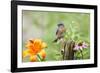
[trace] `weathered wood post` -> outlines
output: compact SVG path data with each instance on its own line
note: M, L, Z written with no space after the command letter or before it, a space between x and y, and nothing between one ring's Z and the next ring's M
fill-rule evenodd
M65 41L64 46L63 56L63 60L73 60L74 58L74 50L73 50L75 43L73 40L67 40L69 41Z

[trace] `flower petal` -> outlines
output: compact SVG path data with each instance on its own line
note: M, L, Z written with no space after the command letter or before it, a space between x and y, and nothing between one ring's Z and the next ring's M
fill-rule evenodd
M40 51L39 55L42 56L43 59L45 59L46 55L46 53L44 49Z
M42 44L42 48L46 48L47 46L47 44L43 42Z
M27 49L23 51L23 53L22 57L25 58L25 57L31 55L29 53L29 49Z
M85 48L89 47L88 46L84 41L82 47Z
M74 50L79 50L79 46L77 45L75 45Z
M36 62L37 60L37 56L35 55L31 56L30 57L30 61L32 62Z

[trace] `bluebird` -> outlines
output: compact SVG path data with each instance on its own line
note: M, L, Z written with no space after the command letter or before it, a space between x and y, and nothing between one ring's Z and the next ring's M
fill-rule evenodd
M64 32L66 31L65 27L63 23L59 23L58 26L56 33L56 39L52 42L56 42L64 37Z

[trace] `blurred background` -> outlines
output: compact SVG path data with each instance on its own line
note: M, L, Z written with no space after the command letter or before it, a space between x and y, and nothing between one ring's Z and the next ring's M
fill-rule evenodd
M48 47L49 48L44 49L46 50L47 57L46 55L46 61L57 61L61 60L62 56L60 51L60 47L59 49L60 45L59 44L55 44L52 42L56 37L55 33L56 33L57 28L57 24L60 23L64 23L65 26L67 30L70 30L70 24L74 30L75 28L77 32L78 31L77 33L80 34L81 39L85 41L90 42L90 37L89 39L90 35L90 14L86 13L82 13L68 12L49 12L35 11L23 10L22 13L23 22L22 24L23 28L22 33L23 31L23 50L27 49L25 48L25 44L27 40L35 38L39 38L43 40L43 41L47 43ZM90 49L88 49L84 51L84 59L89 59L90 53ZM24 58L25 63L27 61L29 61L27 57L25 60Z

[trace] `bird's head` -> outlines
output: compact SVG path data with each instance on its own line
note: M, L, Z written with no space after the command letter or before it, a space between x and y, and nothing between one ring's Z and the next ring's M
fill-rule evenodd
M62 23L60 23L59 22L58 27L64 27L64 24Z

